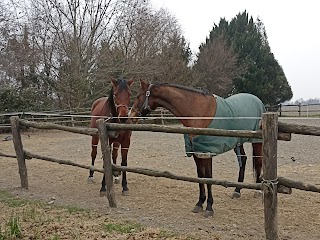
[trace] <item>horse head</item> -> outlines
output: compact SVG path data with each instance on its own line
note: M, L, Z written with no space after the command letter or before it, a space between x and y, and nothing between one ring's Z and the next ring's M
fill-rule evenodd
M128 81L122 79L114 80L116 79L111 79L112 84L112 88L110 96L111 97L113 101L116 114L116 115L119 119L119 121L123 123L127 121L127 119L129 111L130 98L131 94L130 87L133 83L133 79L128 80Z
M138 120L137 117L143 117L156 108L157 106L156 102L154 100L154 96L151 96L151 88L155 85L153 85L142 80L140 80L140 88L136 98L131 109L129 113L129 118L132 118L132 121L135 122Z

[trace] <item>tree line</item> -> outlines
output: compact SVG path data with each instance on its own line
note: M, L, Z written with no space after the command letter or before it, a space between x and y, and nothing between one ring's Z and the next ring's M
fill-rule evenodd
M110 78L126 78L142 79L152 82L171 82L200 88L224 97L240 92L247 92L257 95L265 104L274 105L292 98L292 92L282 68L273 55L270 49L263 23L258 18L255 22L246 11L237 15L229 22L222 18L218 25L214 25L208 36L199 47L199 52L194 60L188 43L184 37L179 24L174 16L164 9L154 10L150 2L146 0L46 0L13 0L0 3L0 112L9 111L54 109L72 109L90 106L94 99L108 94L110 87ZM138 87L137 80L133 90L133 97Z

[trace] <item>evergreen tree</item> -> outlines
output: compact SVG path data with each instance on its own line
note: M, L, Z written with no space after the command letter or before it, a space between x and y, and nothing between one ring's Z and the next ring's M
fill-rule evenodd
M238 66L242 66L246 70L245 73L238 76L233 79L234 86L230 94L241 92L245 92L253 94L259 97L265 104L272 105L281 103L292 98L292 91L282 68L272 53L268 43L266 31L262 22L258 18L255 22L251 16L250 19L248 13L245 11L239 14L229 22L224 19L221 19L219 25L215 25L210 33L209 37L204 44L200 47L200 51L218 39L221 34L225 36L227 42L234 50L238 55Z

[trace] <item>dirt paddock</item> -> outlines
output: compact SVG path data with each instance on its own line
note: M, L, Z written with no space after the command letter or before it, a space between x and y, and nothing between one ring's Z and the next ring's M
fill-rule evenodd
M149 177L132 173L128 173L129 196L121 196L121 185L116 185L116 197L118 208L110 209L106 198L99 197L100 182L102 178L101 173L95 173L96 183L91 185L86 182L89 171L74 167L32 159L27 161L27 165L29 181L29 190L21 190L16 159L0 157L0 188L25 198L50 201L53 196L57 205L69 205L98 210L112 218L117 219L132 220L148 227L160 227L176 233L185 233L196 234L203 239L213 239L213 236L223 239L265 239L264 226L263 204L261 198L253 198L253 191L244 189L240 199L231 199L230 195L233 189L213 185L214 203L215 214L213 218L205 219L202 214L195 214L191 212L198 198L198 184L190 183L162 178ZM185 157L182 135L161 133L143 132L134 132L131 141L128 159L128 165L172 172L178 175L196 176L195 164L192 159ZM320 194L294 190L292 195L278 194L279 218L279 232L281 239L320 239ZM293 135L291 142L278 142L278 175L305 182L320 185L320 160L319 149L320 137ZM90 165L90 136L75 134L59 131L41 131L33 130L22 134L24 148L29 151L43 155ZM231 151L213 158L213 175L215 179L221 179L236 181L238 168L235 154ZM251 153L251 147L248 143L245 147L249 157L245 181L253 183ZM0 141L0 151L9 154L14 154L13 141ZM319 126L320 120L303 120L304 124ZM101 153L99 153L96 163L97 167L102 168ZM1 140L9 134L0 134Z

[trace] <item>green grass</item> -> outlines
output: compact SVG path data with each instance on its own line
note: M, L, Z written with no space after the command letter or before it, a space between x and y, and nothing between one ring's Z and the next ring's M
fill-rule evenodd
M78 207L74 206L69 206L65 207L62 208L66 208L68 211L68 212L72 214L73 213L88 212L88 210Z
M0 226L0 240L5 240L5 237L2 232L1 225Z
M52 240L60 240L60 237L58 235L54 235L51 239Z
M6 227L4 231L3 232L0 225L0 240L18 239L22 238L22 232L20 224L20 220L18 216L14 215L9 218L6 223Z
M124 234L135 232L138 232L143 230L143 228L140 224L128 222L124 222L126 223L110 223L104 224L104 227L105 231L110 233L113 232Z
M28 236L35 240L38 239L42 239L44 235L51 240L59 240L65 237L65 230L69 227L68 221L83 221L89 223L93 221L97 221L97 213L92 211L74 206L63 206L49 205L43 202L31 200L20 199L4 191L0 190L0 203L4 203L4 207L10 212L6 211L6 215L0 216L0 220L3 216L4 221L0 222L0 240L11 240L24 238ZM107 238L110 233L113 235L134 234L132 235L139 234L146 230L141 224L128 221L120 222L113 222L99 214L99 219L100 223L96 231L101 231ZM155 233L156 239L165 239L173 237L177 235L161 230L156 229ZM69 228L68 233L72 239L81 239L82 227L78 228ZM50 225L50 233L46 231ZM58 235L61 231L63 235Z
M29 202L27 200L19 199L14 197L10 194L6 192L0 190L0 202L2 202L6 204L10 207L19 207L23 206Z
M20 238L22 237L22 233L19 220L20 221L18 216L14 216L10 218L8 222L9 232L9 236L12 237L16 238Z

